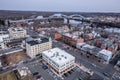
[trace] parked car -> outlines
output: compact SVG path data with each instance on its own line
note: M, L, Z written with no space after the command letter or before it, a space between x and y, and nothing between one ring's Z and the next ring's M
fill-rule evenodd
M97 66L93 63L92 62L92 66L96 67Z
M44 65L41 67L45 70L49 68L45 65Z
M109 77L111 76L109 74L104 72L103 75Z
M34 76L40 74L38 72L34 72L33 75Z
M36 75L36 79L40 79L41 77L41 75Z

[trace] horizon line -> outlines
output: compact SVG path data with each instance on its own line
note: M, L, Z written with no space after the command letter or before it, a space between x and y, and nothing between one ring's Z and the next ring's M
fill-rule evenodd
M102 12L98 11L92 11L94 12L88 11L44 11L40 10L42 11L34 10L19 10L7 9L0 9L0 11L21 11L25 12L23 11L34 12L51 12L56 13L54 12L60 13L64 13L62 12L69 13L113 13L120 14L120 12L115 12L109 11L111 12L106 11L108 12L100 11Z

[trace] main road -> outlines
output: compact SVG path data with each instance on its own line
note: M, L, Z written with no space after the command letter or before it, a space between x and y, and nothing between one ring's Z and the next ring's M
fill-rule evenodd
M96 61L98 60L94 60L90 58L88 58L84 56L80 55L80 52L73 50L72 46L70 49L64 47L63 45L67 45L62 42L53 40L53 45L54 47L58 47L64 50L72 55L76 58L76 62L79 62L80 63L86 67L92 70L97 74L102 77L106 79L104 80L109 80L108 77L107 78L104 74L103 76L103 73L107 73L111 76L109 78L112 77L113 73L114 75L115 70L113 65L111 64L105 64L98 62Z

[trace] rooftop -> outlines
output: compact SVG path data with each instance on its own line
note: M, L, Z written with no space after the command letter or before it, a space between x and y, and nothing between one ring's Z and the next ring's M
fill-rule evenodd
M99 53L107 55L111 55L112 53L113 52L103 49L99 52Z
M88 51L89 53L99 57L105 60L110 60L112 56L112 52L107 50L103 49L93 46L90 45L85 43L79 43L78 45L77 43L77 48L81 49L85 51Z
M22 49L21 47L17 47L15 48L11 48L3 50L0 50L0 56L4 54L12 53L19 50L23 50Z
M75 33L65 33L62 35L75 39L81 38L79 36L79 33L77 32L73 32Z
M0 42L3 42L3 38L5 38L9 37L9 34L3 34L5 35L0 35Z
M99 50L99 54L98 52L99 57L105 60L109 61L110 60L112 56L112 52L104 49L103 48L100 52Z
M63 65L64 63L74 59L76 58L74 57L63 50L62 50L58 48L54 48L43 52L43 54L47 56L48 57L57 64L59 65Z
M13 31L24 31L24 29L20 27L15 28L11 27L13 28L9 28Z
M32 46L38 44L44 43L49 41L49 39L47 38L39 38L39 40L33 40L26 42Z

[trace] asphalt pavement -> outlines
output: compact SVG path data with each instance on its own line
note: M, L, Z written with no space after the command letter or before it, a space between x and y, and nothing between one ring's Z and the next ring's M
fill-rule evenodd
M80 52L75 52L77 51L71 50L69 49L64 47L63 45L67 45L62 42L56 41L54 39L53 44L55 47L58 47L64 50L74 56L75 56L76 60L76 62L78 62L82 64L86 67L92 70L97 74L102 77L106 79L104 80L108 80L108 76L107 78L103 73L108 73L110 75L109 79L111 77L116 70L115 70L113 65L111 64L105 64L101 63L96 60L96 61L90 58L88 58L84 56L80 55Z

